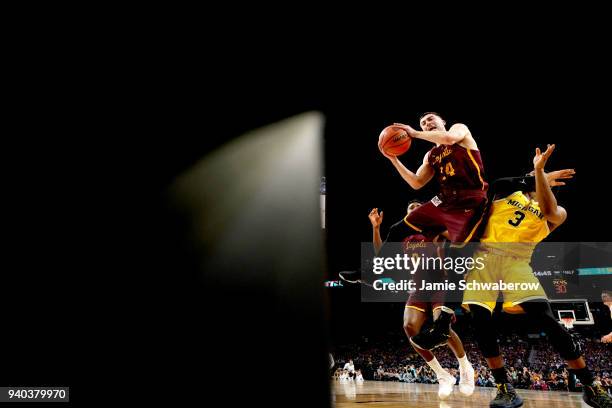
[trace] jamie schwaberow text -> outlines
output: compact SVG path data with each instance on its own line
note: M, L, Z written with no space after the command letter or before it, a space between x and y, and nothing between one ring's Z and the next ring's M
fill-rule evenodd
M462 291L466 290L487 291L534 291L539 289L540 284L537 282L506 282L502 281L492 282L482 282L461 280L456 283L446 280L443 282L429 282L424 280L420 282L420 288L414 281L402 280L398 282L389 282L381 280L375 280L373 284L374 289L380 291L449 291L458 290Z

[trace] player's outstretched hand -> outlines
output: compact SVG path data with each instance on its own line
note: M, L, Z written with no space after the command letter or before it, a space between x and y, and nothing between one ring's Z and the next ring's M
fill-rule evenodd
M544 169L545 166L548 159L552 154L555 148L555 146L553 143L552 145L548 144L546 150L543 154L540 149L541 148L536 148L535 153L534 160L533 158L534 169L538 170L539 169Z
M400 128L406 131L406 132L410 137L414 137L416 130L409 126L401 123L393 123L393 126Z
M369 218L372 224L373 228L381 227L380 226L383 220L383 211L381 211L379 215L378 210L379 209L375 208L374 207L369 214Z
M602 337L601 340L602 343L612 343L612 332Z
M551 187L566 185L565 182L558 180L567 179L571 179L576 173L574 169L565 169L561 170L553 171L546 174L547 181Z
M382 149L381 144L381 139L379 136L379 140L378 145L379 150L383 156L392 161L398 160L396 155L392 155L387 153Z
M565 179L571 179L576 173L574 169L564 169L550 172L545 174L548 184L552 187L566 185L566 183L558 180ZM535 170L533 170L526 175L532 176L536 175L535 174Z

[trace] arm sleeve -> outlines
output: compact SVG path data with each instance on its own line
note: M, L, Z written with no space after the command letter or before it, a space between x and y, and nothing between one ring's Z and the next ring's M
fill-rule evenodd
M535 191L535 177L529 176L523 176L521 177L509 177L496 179L489 189L489 199L491 200L495 199L495 196L504 196L517 191Z

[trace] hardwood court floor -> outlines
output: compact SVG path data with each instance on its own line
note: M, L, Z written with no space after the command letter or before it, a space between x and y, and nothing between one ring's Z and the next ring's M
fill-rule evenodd
M335 408L364 407L383 407L387 408L400 407L404 408L411 407L427 408L431 407L442 408L478 407L488 408L490 400L494 398L496 392L496 388L477 387L473 395L469 397L463 396L455 385L453 392L448 399L442 401L437 397L438 384L421 384L396 382L366 381L362 383L349 383L343 384L332 380L332 399L335 403ZM543 407L547 408L568 407L588 407L582 401L582 394L573 392L518 390L524 401L523 407Z

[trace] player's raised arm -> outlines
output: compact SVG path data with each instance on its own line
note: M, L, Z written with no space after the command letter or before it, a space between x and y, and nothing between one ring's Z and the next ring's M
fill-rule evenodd
M493 181L488 190L490 199L495 199L501 196L505 196L516 191L526 191L530 192L535 191L535 170L524 176L499 178ZM552 187L561 186L567 185L563 180L568 180L573 178L576 173L574 169L564 169L545 173L548 184Z
M549 223L557 226L561 224L565 221L567 214L564 208L558 205L555 197L552 191L545 173L544 168L548 159L552 154L556 146L554 145L548 145L547 150L543 153L537 147L533 161L534 165L534 172L536 184L536 197L541 210Z
M385 153L379 144L379 149L384 156L388 158L402 177L413 189L417 190L421 188L433 178L434 174L434 170L428 163L428 152L424 157L423 162L415 173L407 169L396 156Z
M380 227L382 223L383 217L383 210L379 214L377 208L373 208L369 214L369 218L371 222L373 231L373 245L376 256L380 251L383 245L382 239L380 233Z

